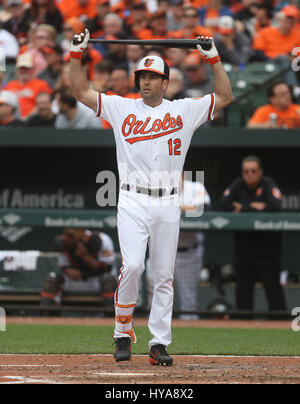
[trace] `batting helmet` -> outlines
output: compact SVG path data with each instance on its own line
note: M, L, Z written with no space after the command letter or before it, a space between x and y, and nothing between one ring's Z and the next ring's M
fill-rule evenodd
M139 62L137 70L135 70L135 82L136 86L139 90L140 86L139 85L139 80L140 72L145 71L149 71L157 73L161 75L166 79L169 80L169 67L167 63L161 58L157 56L148 56L144 58Z

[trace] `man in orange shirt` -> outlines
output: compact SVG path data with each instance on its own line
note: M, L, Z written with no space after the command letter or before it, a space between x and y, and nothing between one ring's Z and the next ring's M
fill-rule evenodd
M299 10L294 6L285 6L282 10L279 16L279 23L278 27L271 26L263 29L254 37L253 49L257 51L261 51L267 58L274 59L282 55L290 56L292 49L300 45L300 32L297 28L297 22L299 18Z
M17 60L17 79L10 82L6 85L6 90L15 93L19 100L20 113L22 118L23 119L27 118L33 111L35 107L35 103L37 95L42 92L46 92L50 94L53 92L46 81L40 79L34 78L34 66L33 59L31 55L26 53L19 56Z
M88 18L92 18L96 16L97 12L97 0L62 0L59 2L57 2L57 6L63 16L64 20L74 17L80 18L82 21L86 21Z
M254 41L252 47L256 52L256 58L259 60L273 59L279 66L282 70L287 68L287 73L285 74L284 79L287 83L289 85L293 87L298 87L298 81L295 73L291 68L291 52L300 45L300 32L297 23L299 19L299 10L294 6L288 6L284 7L278 15L278 27L270 26L260 30L254 38Z
M137 38L142 40L161 39L166 39L169 37L167 27L167 16L165 12L160 10L157 11L150 16L150 29L144 29L139 32L136 34Z
M294 104L293 105L291 92L289 86L284 82L278 82L271 87L268 94L270 102L269 104L258 108L248 123L247 128L262 128L266 129L273 128L283 128L285 129L300 128L300 105Z

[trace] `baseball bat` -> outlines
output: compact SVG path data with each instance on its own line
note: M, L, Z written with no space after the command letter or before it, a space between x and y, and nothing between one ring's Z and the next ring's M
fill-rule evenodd
M110 44L134 45L149 46L155 47L156 46L161 46L169 48L197 49L197 45L201 45L204 50L210 50L212 45L212 39L208 38L209 39L173 39L151 40L133 40L135 39L121 40L91 39L90 38L89 43ZM80 43L74 37L73 41L74 45L79 44Z

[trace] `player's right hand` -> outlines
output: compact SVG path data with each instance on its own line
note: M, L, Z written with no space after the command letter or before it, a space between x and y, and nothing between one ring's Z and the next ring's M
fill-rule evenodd
M206 40L210 39L212 42L212 46L210 50L207 50L203 49L201 45L197 45L197 48L202 58L207 62L211 64L214 64L220 62L220 60L221 60L216 47L215 45L212 37L206 37L202 36L197 38L198 39Z
M75 35L71 44L71 50L70 48L71 53L76 53L81 54L86 50L88 46L88 42L90 38L90 33L88 29L85 29L85 33L81 33L80 35Z

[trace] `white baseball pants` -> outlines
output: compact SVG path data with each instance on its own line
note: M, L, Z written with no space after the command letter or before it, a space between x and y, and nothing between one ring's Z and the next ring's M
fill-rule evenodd
M149 343L149 347L158 344L162 344L167 347L171 343L172 337L171 329L174 292L174 272L180 225L180 209L177 195L163 197L159 198L137 193L133 191L121 191L118 208L118 231L120 247L122 258L122 268L120 273L119 282L115 295L116 323L114 338L130 337L135 343L135 335L132 328L132 315L137 302L140 279L145 267L145 257L147 248L149 244L149 255L154 274L154 290L151 310L149 320L149 329L154 338Z

